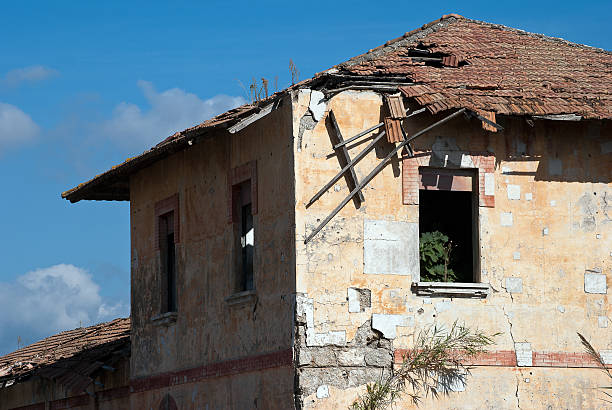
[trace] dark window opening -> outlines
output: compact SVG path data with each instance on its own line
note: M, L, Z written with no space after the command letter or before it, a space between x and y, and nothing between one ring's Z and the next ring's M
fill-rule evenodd
M238 218L235 231L236 233L237 263L237 276L236 291L240 292L254 289L253 263L255 234L254 230L251 195L251 181L249 180L234 186L235 211Z
M479 281L478 268L478 200L477 191L473 185L478 179L459 170L456 176L452 172L427 169L421 170L421 188L419 192L419 228L421 251L421 281L450 282L459 282L470 283Z
M175 247L174 226L174 212L171 211L159 217L159 224L161 267L162 307L162 313L167 312L177 312L177 292L176 269Z

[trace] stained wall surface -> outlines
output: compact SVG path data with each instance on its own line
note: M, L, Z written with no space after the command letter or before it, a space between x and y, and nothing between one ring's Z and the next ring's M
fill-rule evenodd
M345 139L384 120L383 96L369 91L344 91L323 102L317 94L303 89L294 95L294 141L296 184L296 292L298 376L303 407L337 408L338 403L350 404L363 389L363 385L391 368L390 354L411 347L416 333L431 324L450 326L456 320L491 334L501 332L491 350L491 360L481 362L463 390L440 402L426 401L426 408L517 408L519 399L523 408L557 408L560 403L573 403L572 408L601 408L591 388L602 381L585 356L576 332L581 332L612 362L612 330L607 278L612 274L612 126L600 121L563 121L535 120L530 124L523 118L498 116L497 121L506 129L498 133L484 131L479 120L458 117L415 140L415 160L399 154L363 190L365 201L358 209L352 200L305 246L304 239L350 192L343 177L309 208L304 205L342 168L330 141L329 110L333 110ZM399 268L416 261L402 253L412 253L418 244L419 215L417 174L419 166L474 170L480 190L476 221L479 239L476 277L490 286L487 298L421 297L412 292L413 275ZM362 180L394 147L384 139L355 166L357 178ZM408 136L442 118L424 113L404 121ZM372 139L365 138L348 146L353 159ZM454 214L453 204L448 202L446 212ZM377 238L370 234L374 228L382 231ZM370 339L360 337L368 326Z
M130 409L129 388L129 360L123 359L114 364L113 371L101 371L96 377L94 383L87 387L87 391L69 391L59 383L55 381L34 376L26 381L19 382L0 390L0 409L22 409L37 410L71 408L77 409L124 410Z
M295 281L293 244L294 240L291 123L291 104L288 99L266 117L235 134L222 131L135 174L130 181L132 267L132 346L131 367L133 384L137 385L136 393L132 394L132 408L153 405L170 393L180 408L244 408L243 404L231 400L247 392L250 399L269 408L290 406L293 401L293 385L291 348ZM231 175L237 167L252 172L253 164L256 168L255 189L258 209L254 219L255 242L254 261L254 291L236 295L234 258L237 252L233 224L230 219ZM176 240L178 311L175 317L162 315L161 297L160 255L156 232L156 204L178 194L179 234Z

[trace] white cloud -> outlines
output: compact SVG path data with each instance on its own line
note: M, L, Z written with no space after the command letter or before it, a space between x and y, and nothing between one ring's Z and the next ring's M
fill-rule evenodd
M38 82L60 74L56 70L40 65L34 65L26 67L12 70L7 73L4 78L4 83L10 86L17 86L25 82Z
M196 95L177 88L168 89L162 92L157 92L151 83L146 81L139 81L138 86L145 97L150 107L144 110L137 105L132 103L122 102L115 107L112 118L104 122L99 128L99 132L126 148L135 149L146 149L160 142L172 134L202 122L216 115L245 103L244 98L237 96L218 95L206 100L202 100Z
M0 330L0 355L16 349L17 337L21 338L24 344L29 344L60 331L88 325L129 315L129 307L124 303L110 304L101 297L99 285L93 281L92 276L86 271L71 264L61 264L24 273L13 282L0 284Z
M38 125L32 120L30 116L18 108L12 105L0 102L0 152L7 147L17 145L32 140L40 131Z

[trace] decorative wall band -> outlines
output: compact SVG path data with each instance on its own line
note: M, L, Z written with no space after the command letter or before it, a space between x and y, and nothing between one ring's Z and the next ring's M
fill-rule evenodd
M82 406L88 406L90 403L90 396L86 394L55 400L49 402L49 409L53 410L66 409ZM108 401L129 397L130 391L129 386L124 386L115 388L95 392L99 402ZM10 410L46 410L46 405L44 401L40 403L13 408Z
M154 390L171 386L201 381L206 379L215 378L268 369L282 367L289 367L293 365L293 353L292 349L288 349L282 351L239 359L232 360L205 365L195 368L172 372L164 373L159 375L131 380L130 385L132 393Z
M533 352L532 353L532 366L525 367L542 367L565 368L596 368L600 366L591 358L589 354L580 352ZM489 366L512 367L517 367L516 351L511 350L501 350L497 351L489 351L469 360L465 360L464 364L474 366ZM403 358L409 350L407 349L396 349L394 352L394 362L398 364L403 363ZM608 368L612 368L612 365L607 365Z

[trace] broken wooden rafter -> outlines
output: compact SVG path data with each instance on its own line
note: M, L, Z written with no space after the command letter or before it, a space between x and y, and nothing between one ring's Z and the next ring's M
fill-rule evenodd
M582 120L582 116L575 114L554 114L550 115L533 115L532 117L536 119L556 120L557 121L578 121Z
M343 145L344 145L348 144L361 137L383 126L384 126L384 121L380 123L375 125L374 126L369 128L346 140L345 141L334 146L334 149L336 149ZM417 115L426 111L426 108L422 108L420 109L415 111L406 116L406 118L409 118L415 115Z
M468 116L473 116L483 122L499 131L503 131L504 129L503 127L495 122L494 122L472 110L467 110Z
M352 190L348 196L322 221L304 241L305 245L337 214L352 198L356 193L360 191L386 166L387 162L403 148L409 144L413 140L434 128L445 123L454 118L467 111L467 108L462 108L452 114L451 114L439 121L419 131L399 144L368 174L356 188Z
M359 153L346 165L322 188L314 195L306 205L306 209L310 206L326 192L335 183L342 177L346 171L350 169L368 153L385 135L385 131L380 132L370 143L370 144Z
M277 99L277 100L269 104L264 107L258 112L254 114L250 115L228 128L228 131L233 134L245 128L249 125L266 116L276 109L279 105L281 99Z
M330 110L329 115L330 122L331 122L335 132L335 143L339 143L343 142L343 138L333 110ZM338 153L338 157L343 167L351 163L351 159L348 152L346 145L342 145L341 147L337 149ZM349 166L349 171L348 186L350 190L355 189L359 184L355 170L353 166ZM357 196L359 205L365 201L363 193L359 191Z

